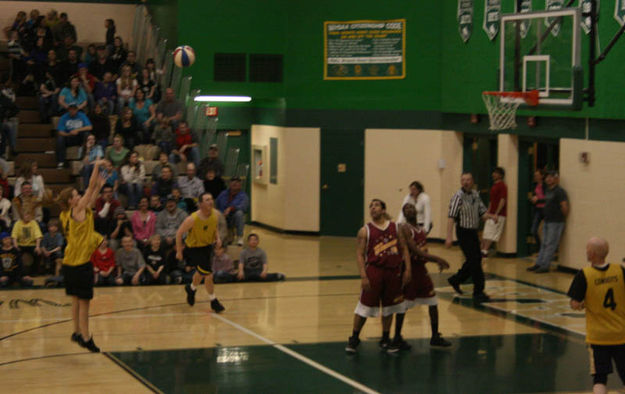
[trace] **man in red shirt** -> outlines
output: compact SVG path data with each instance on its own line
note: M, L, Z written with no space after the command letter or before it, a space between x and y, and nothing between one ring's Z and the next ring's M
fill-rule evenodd
M481 245L481 252L484 257L487 257L491 244L499 240L503 231L507 214L507 187L503 180L505 176L505 170L501 167L496 167L493 172L492 176L494 183L490 191L490 200L488 208L488 212L493 217L486 220L483 233L483 237Z
M175 132L176 135L175 140L176 147L171 153L168 160L173 163L177 163L181 161L186 162L193 162L197 167L199 164L198 140L188 125L186 121L183 120L179 122L178 127Z

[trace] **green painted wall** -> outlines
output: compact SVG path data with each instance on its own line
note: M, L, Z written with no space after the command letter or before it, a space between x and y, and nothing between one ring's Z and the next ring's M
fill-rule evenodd
M161 34L168 39L168 46L173 49L177 44L178 30L177 32L178 22L178 0L148 0L147 6L155 24L161 28Z

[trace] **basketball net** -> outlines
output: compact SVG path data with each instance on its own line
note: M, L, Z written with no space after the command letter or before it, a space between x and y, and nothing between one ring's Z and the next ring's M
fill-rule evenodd
M528 92L506 92L486 91L481 94L489 114L490 125L489 130L495 131L500 130L514 129L517 127L516 118L516 114L517 110L522 103L532 106L538 105L539 101L539 93L536 89Z

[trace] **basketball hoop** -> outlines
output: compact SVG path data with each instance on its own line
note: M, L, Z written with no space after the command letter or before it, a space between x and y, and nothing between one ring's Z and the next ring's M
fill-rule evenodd
M489 129L494 131L499 130L513 129L517 127L516 120L516 113L519 106L524 103L530 106L536 106L539 102L539 94L538 90L523 92L513 92L485 91L481 94L489 114L490 125Z

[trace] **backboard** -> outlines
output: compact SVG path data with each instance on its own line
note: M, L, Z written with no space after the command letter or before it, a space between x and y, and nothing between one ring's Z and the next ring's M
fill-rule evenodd
M581 109L583 98L583 70L581 64L581 13L579 7L553 10L503 15L501 19L501 29L499 75L499 90L509 92L524 92L538 89L540 97L539 105L573 109Z

